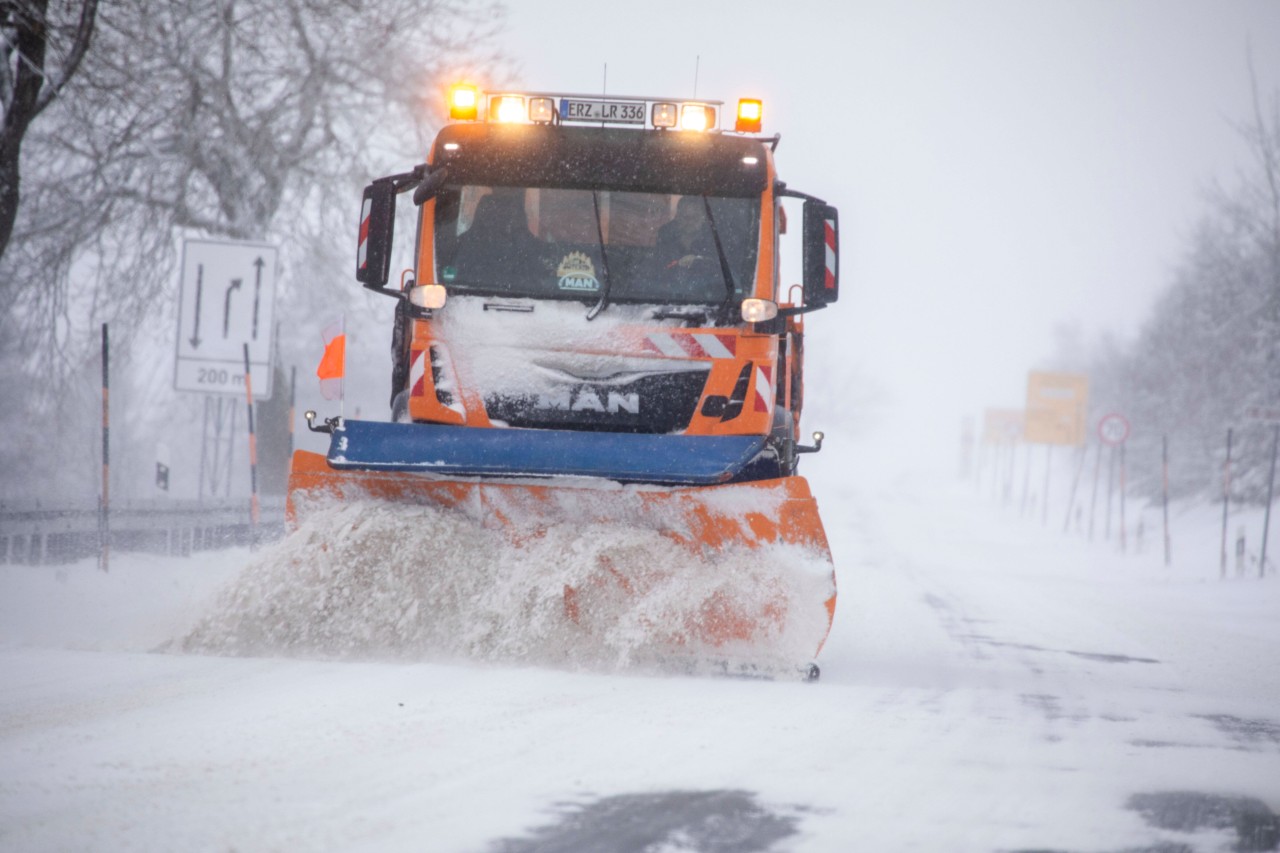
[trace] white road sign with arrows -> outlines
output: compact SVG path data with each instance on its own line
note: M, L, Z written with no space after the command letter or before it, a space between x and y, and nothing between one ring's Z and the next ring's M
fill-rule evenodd
M259 399L271 396L271 361L274 320L273 314L277 247L257 243L186 240L183 251L175 378L175 390L244 396L244 346L248 344L254 397Z

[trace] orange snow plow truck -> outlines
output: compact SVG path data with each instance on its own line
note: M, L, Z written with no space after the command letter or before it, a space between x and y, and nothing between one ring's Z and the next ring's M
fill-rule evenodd
M740 100L735 119L720 101L477 90L463 85L450 91L450 122L439 131L424 165L373 181L363 192L356 275L362 286L395 298L391 416L385 421L306 417L313 431L330 433L328 456L300 451L293 457L289 499L294 522L317 497L433 505L501 530L517 546L565 524L587 536L602 523L647 529L684 556L664 563L599 558L592 575L562 586L565 630L599 629L591 608L603 597L630 599L645 612L641 622L666 652L741 667L782 667L812 678L835 611L835 580L827 539L807 481L796 474L798 457L821 449L821 432L808 447L800 441L804 314L834 304L838 295L837 209L778 180L774 156L780 136L761 136L761 102ZM779 257L788 197L802 204L802 285L782 286ZM397 200L417 215L413 264L389 285ZM675 597L655 591L679 583L684 572L705 574ZM668 613L657 601L681 603Z

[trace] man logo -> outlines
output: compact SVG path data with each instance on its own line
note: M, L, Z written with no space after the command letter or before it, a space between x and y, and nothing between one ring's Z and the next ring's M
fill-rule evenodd
M564 411L582 412L587 411L612 414L628 413L638 415L640 410L639 395L635 393L606 392L603 400L596 390L585 386L574 390L566 388L557 390L548 394L537 394L535 406L540 409L552 409Z
M594 266L591 260L585 253L576 251L568 254L561 261L557 269L557 275L559 276L558 287L562 290L582 292L597 292L600 286L595 276Z

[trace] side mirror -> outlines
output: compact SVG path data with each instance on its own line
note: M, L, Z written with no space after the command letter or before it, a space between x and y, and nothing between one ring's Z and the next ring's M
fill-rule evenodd
M839 294L839 265L838 212L835 207L810 199L805 202L803 208L803 289L805 306L821 307L836 302Z
M364 190L360 220L356 278L363 286L377 288L385 286L389 278L389 274L394 227L396 192L394 185L388 181L378 181L367 186Z
M436 195L447 179L448 171L447 167L440 166L429 172L416 187L413 194L413 202L416 206L420 206Z

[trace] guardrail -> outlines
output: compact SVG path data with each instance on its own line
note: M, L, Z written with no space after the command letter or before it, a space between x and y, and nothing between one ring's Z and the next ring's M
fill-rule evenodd
M199 551L249 545L281 538L284 528L284 496L263 498L256 533L251 522L249 501L188 501L168 500L113 502L109 522L109 544L112 552L137 552L183 556ZM97 555L101 547L100 516L98 507L49 508L0 504L0 564L63 564Z

